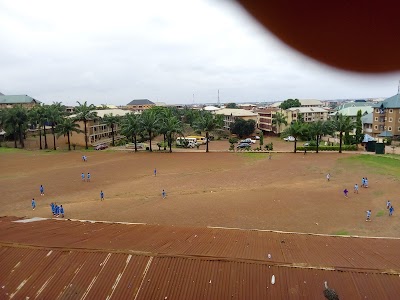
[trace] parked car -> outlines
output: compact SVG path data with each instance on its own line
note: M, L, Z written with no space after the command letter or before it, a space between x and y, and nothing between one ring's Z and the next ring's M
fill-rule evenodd
M239 148L244 148L251 147L251 144L250 143L246 143L242 142L236 147Z
M93 149L98 150L103 150L108 148L108 145L104 144L100 144L98 145Z
M260 136L253 136L252 138L256 140L260 140Z
M284 138L285 141L294 142L295 140L296 139L292 136L287 136L289 137Z
M255 144L256 142L256 140L253 140L249 138L247 138L245 139L240 141L240 143L244 143Z
M303 144L305 147L306 147L310 145L309 142L307 142Z

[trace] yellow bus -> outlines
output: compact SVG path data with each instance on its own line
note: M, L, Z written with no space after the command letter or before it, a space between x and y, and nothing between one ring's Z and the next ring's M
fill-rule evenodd
M200 136L189 136L186 138L195 138L198 144L206 144L206 137Z

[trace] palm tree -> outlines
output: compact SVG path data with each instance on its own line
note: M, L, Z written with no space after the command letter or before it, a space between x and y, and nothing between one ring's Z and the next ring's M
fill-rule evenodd
M55 128L56 124L62 121L63 113L63 106L59 103L53 103L52 105L48 106L46 113L48 122L50 122L52 130L53 138L53 147L55 151L56 149L56 141Z
M148 133L149 137L150 144L149 147L150 152L152 152L152 146L151 142L152 140L152 135L159 127L159 120L155 112L150 109L144 111L141 116L140 123L142 127L142 129Z
M317 121L309 124L309 128L310 134L316 141L316 153L318 153L319 149L319 142L321 137L324 133L324 122L320 120Z
M116 124L119 124L121 118L119 117L121 116L115 116L111 113L109 114L104 115L103 120L107 125L107 126L111 127L112 135L112 146L115 146L115 141L114 132L115 134L114 129Z
M135 152L137 152L137 135L139 135L142 131L141 123L140 118L142 116L131 113L126 115L122 118L121 127L121 132L124 136L129 137L131 137L132 141L133 143L134 141L135 148Z
M294 145L294 153L298 152L297 151L297 139L304 134L304 127L303 123L296 121L292 123L290 127L288 127L285 131L285 133L294 137L295 138Z
M272 122L273 125L277 125L276 126L278 130L277 134L279 135L280 133L280 128L282 124L283 124L287 126L288 125L287 120L287 118L283 113L277 112L276 113L273 117Z
M17 140L19 139L20 144L23 149L24 147L24 135L27 128L28 120L28 114L27 109L21 106L22 105L18 105L6 110L2 112L2 120L4 127L13 132L14 142L14 147L17 148Z
M164 128L167 135L168 144L170 154L172 151L172 138L175 133L181 133L182 135L183 127L181 121L175 116L171 116L164 120L163 128Z
M39 132L40 150L42 150L42 129L41 129L43 118L43 107L41 106L35 106L30 110L28 114L28 118L31 124L32 125L38 126Z
M74 119L70 118L66 117L68 118L64 118L61 123L57 124L56 133L57 131L57 137L60 137L61 135L66 136L67 134L68 142L68 150L71 151L70 139L70 135L72 135L72 132L80 133L83 132L80 128L79 130L79 124L75 123Z
M206 135L206 152L209 152L208 144L209 142L209 132L213 131L223 126L223 119L220 117L213 118L215 117L210 113L208 112L202 112L194 124L194 126L197 130L201 131L205 131Z
M339 153L342 153L342 145L343 133L345 133L351 131L354 127L354 125L350 117L348 116L344 116L341 114L340 113L335 121L335 130L339 132L340 136Z
M88 149L87 125L87 122L96 118L97 117L97 113L93 111L97 108L92 104L88 106L86 100L82 105L78 100L77 102L79 106L75 107L75 111L76 115L75 120L84 122L85 145L85 148Z

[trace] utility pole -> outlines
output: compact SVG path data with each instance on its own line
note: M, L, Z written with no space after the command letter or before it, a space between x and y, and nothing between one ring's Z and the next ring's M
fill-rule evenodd
M217 106L220 107L220 103L219 92L219 88L218 91L218 99Z

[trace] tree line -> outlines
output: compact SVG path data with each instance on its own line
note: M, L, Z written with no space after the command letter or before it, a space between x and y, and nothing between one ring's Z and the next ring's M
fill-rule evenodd
M337 131L339 134L339 153L342 153L342 146L343 142L348 145L361 143L364 137L362 133L362 122L361 120L362 114L360 109L357 114L356 122L354 123L350 117L339 114L332 120L323 121L319 120L315 122L305 122L301 117L297 120L291 123L282 133L285 136L292 136L295 138L294 145L294 152L296 153L298 139L310 141L315 141L316 145L316 151L317 153L322 136L329 135L333 136ZM277 112L274 116L272 122L277 128L279 134L281 125L288 125L286 118L282 113ZM356 130L354 137L349 133L355 128Z
M172 107L152 107L141 114L129 113L124 116L113 115L112 113L104 115L102 122L111 128L112 145L115 146L115 129L118 124L121 128L121 134L133 143L137 152L137 144L139 140L149 140L149 150L152 151L152 139L158 135L163 135L164 151L167 145L172 153L172 144L176 135L183 135L184 131L184 124L186 123L200 134L204 132L206 136L206 152L208 152L209 133L219 129L223 127L223 115L213 115L209 112L193 110L186 107L182 110ZM56 150L56 137L66 136L68 141L68 150L71 150L70 136L74 133L84 133L85 139L85 148L88 149L88 130L87 125L89 121L99 119L94 104L88 105L87 102L81 103L77 101L78 105L74 109L74 117L67 116L65 107L60 103L56 102L50 105L42 105L36 106L29 110L21 105L12 106L12 108L0 110L0 127L4 128L6 132L6 136L14 140L14 147L17 148L19 143L20 147L24 148L24 141L27 129L35 129L39 131L39 149L48 149L46 130L50 127L53 138L53 142L54 150ZM83 122L83 130L80 130L79 121Z

